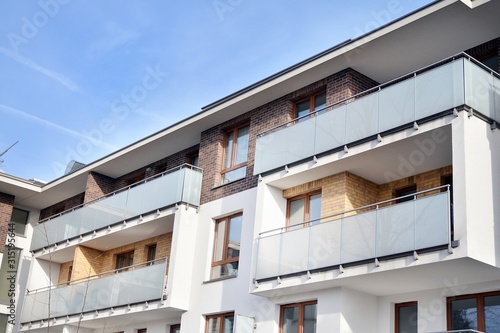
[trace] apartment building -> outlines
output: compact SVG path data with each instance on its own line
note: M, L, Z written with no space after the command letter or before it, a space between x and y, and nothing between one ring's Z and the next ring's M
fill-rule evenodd
M0 173L0 242L4 245L0 275L3 281L12 279L0 292L0 327L15 332L219 333L406 332L500 332L500 74L500 2L495 0L440 0L352 41L343 43L203 108L201 112L99 160L71 172L45 185ZM15 325L7 324L15 313Z

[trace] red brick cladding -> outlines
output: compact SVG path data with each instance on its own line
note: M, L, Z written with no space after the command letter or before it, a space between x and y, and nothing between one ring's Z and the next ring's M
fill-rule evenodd
M14 201L15 197L11 195L3 193L0 193L0 253L4 253L6 240L8 231L8 227L10 222L13 209Z
M249 189L257 185L257 177L253 176L253 170L255 154L255 146L257 134L283 123L292 119L294 102L319 91L326 90L327 96L327 105L350 97L358 93L378 85L377 82L349 68L284 96L224 123L202 132L201 137L199 159L200 167L204 170L201 195L201 204ZM220 186L221 178L220 172L222 165L224 131L246 122L250 122L250 137L246 178Z
M84 202L84 197L85 193L81 193L63 201L41 210L40 213L40 220L42 220L54 215L70 209L80 205Z

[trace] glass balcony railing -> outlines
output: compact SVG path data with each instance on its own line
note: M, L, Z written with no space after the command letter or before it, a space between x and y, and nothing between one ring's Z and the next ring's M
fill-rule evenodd
M137 303L162 299L166 274L167 260L163 258L156 261L132 266L123 269L108 272L77 281L72 281L68 284L60 287L42 289L28 292L25 298L23 310L21 314L21 322L26 323L100 310Z
M493 120L500 121L500 76L465 54L459 55L369 90L319 110L317 116L300 121L294 120L260 134L257 139L254 171L255 175L276 169L365 139L370 138L399 127L410 125L443 112L466 106Z
M450 197L449 185L410 195L413 200L397 203L397 199L389 200L331 216L326 216L314 221L309 221L302 225L277 229L260 234L258 241L256 280L260 280L337 267L341 265L352 264L401 255L420 250L446 246L451 247Z
M31 246L32 251L41 249L48 246L92 232L134 217L182 202L195 206L199 206L202 176L201 169L188 165L184 165L147 179L128 187L112 193L101 198L50 218L38 224L34 229L33 238Z

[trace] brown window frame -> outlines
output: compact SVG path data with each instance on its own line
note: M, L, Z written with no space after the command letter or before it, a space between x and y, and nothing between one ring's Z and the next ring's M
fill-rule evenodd
M287 199L286 223L286 225L291 227L298 226L296 225L290 226L289 222L290 220L290 205L292 201L295 201L302 198L304 199L304 221L302 222L306 222L310 220L310 197L311 197L318 194L322 194L322 190L316 190L314 191L308 192L303 194L292 197ZM305 227L309 226L309 223L303 223L302 226Z
M298 118L298 116L297 105L304 102L305 101L309 100L309 115L310 119L316 115L315 108L315 98L320 95L325 94L325 100L326 98L326 89L323 89L318 92L313 94L294 102L293 112L294 118L294 119ZM308 117L304 116L303 119L307 119Z
M251 123L247 122L234 127L230 129L224 131L223 148L223 157L221 175L223 175L229 172L239 169L248 165L248 150L247 153L247 160L238 164L235 164L238 143L237 140L238 136L238 132L240 129L249 126L249 138L250 136L250 124ZM232 138L233 136L233 141L231 155L231 162L229 167L225 168L225 160L227 145L227 135L232 132L233 133ZM250 144L249 147L250 149Z
M147 255L146 260L148 264L148 265L152 265L156 259L157 249L157 243L152 243L154 244L150 244L146 245L147 250L146 255ZM152 259L151 257L152 253L154 248L154 255Z
M214 315L206 315L205 318L206 323L205 328L205 333L208 333L209 327L209 320L213 318L220 318L222 323L220 329L220 333L223 333L224 331L224 319L229 316L232 316L233 318L233 324L235 321L234 322L235 317L235 313L233 312L225 312L227 313L223 313Z
M451 304L453 301L469 299L476 299L477 319L477 323L478 325L477 330L481 332L485 332L485 326L484 303L484 298L491 296L500 296L500 291L493 291L491 292L479 293L448 297L447 300L447 307L446 311L447 315L447 330L451 330L452 325L452 321Z
M400 333L399 330L399 309L403 307L416 306L418 306L418 302L416 301L412 301L408 302L400 303L395 304L395 333ZM418 321L418 316L417 319Z
M133 265L134 257L133 258L135 250L130 250L132 251L128 251L116 254L115 263L115 270L117 270L119 272L126 271L127 269L127 267L129 267ZM124 266L120 268L118 266L118 258L121 256L126 256L126 260L127 264ZM132 263L130 263L130 258L132 254Z
M283 317L284 317L283 313L285 308L299 307L299 311L298 318L299 316L298 329L298 333L303 333L304 310L304 307L308 305L313 305L313 304L317 305L317 301L315 300L316 301L311 301L295 303L282 305L280 307L280 312L279 329L279 333L283 333ZM317 318L316 316L316 320L317 322Z
M235 214L218 219L215 222L215 228L213 250L212 261L211 268L217 267L236 262L239 262L239 255L236 257L227 258L227 251L229 243L230 224L230 220L235 217L242 217L244 213L240 212ZM226 223L226 227L224 231L225 232L224 236L224 240L222 254L222 260L216 261L215 262L215 258L217 247L218 232L219 224L225 221ZM210 275L211 280L212 278L212 271ZM233 277L232 275L228 277Z

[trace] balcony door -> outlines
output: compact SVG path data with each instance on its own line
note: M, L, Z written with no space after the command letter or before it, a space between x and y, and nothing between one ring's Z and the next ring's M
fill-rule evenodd
M126 269L125 268L133 265L134 255L134 251L131 251L123 253L117 255L116 258L116 270L119 272L126 271Z
M305 222L310 221L310 223L302 225L304 226L314 225L318 223L321 216L321 206L322 200L321 193L317 191L294 197L288 200L287 219L288 226L296 226L301 225Z

